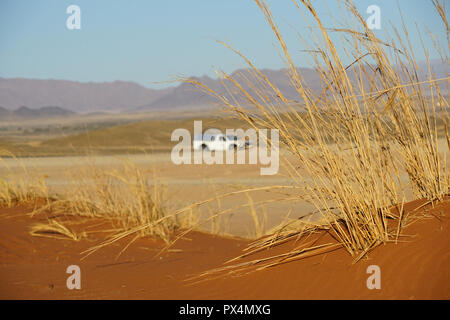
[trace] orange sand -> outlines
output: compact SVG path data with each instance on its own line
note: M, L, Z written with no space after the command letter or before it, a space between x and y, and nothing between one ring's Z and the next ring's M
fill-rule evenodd
M77 242L69 240L59 240L29 236L28 229L33 222L44 221L53 214L47 213L31 218L25 214L33 209L28 206L20 206L0 209L0 298L5 299L450 299L450 248L449 227L450 203L448 199L433 208L429 204L414 214L432 213L434 217L419 220L406 228L403 233L413 237L403 237L404 242L381 245L371 252L368 257L353 265L351 257L342 249L273 267L265 270L236 276L226 276L198 283L185 281L186 277L221 266L223 262L240 254L249 241L235 238L223 238L194 231L175 244L171 251L154 258L164 244L158 240L143 238L136 241L116 260L116 255L128 244L129 238L102 249L82 260L80 253L104 239L102 232L90 233L88 239ZM81 290L68 290L66 286L66 267L73 264L81 267ZM381 269L381 290L369 290L365 284L369 275L365 272L369 265L378 265ZM105 228L105 222L100 220L80 221L72 227L76 230L100 231ZM254 255L250 259L281 253L294 247L294 243L288 243ZM408 211L420 206L423 201L415 201L406 205ZM326 234L321 241L331 241Z

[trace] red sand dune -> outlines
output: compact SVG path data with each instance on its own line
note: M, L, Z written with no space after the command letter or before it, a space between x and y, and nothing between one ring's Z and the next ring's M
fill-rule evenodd
M184 280L189 277L204 271L219 267L227 260L240 254L249 241L240 239L218 237L198 232L192 232L159 257L154 257L164 245L161 241L145 238L137 240L116 260L116 255L128 244L129 238L101 249L81 261L81 252L99 243L105 236L101 233L90 233L88 239L77 242L69 240L59 240L30 236L28 232L32 222L46 221L48 213L31 218L25 214L31 211L31 207L0 208L0 299L7 299L450 299L450 252L449 225L450 203L448 199L433 208L429 204L415 213L433 213L434 217L419 220L406 228L403 233L414 237L403 237L407 242L391 243L377 247L369 256L355 264L345 250L341 249L259 271L237 276L224 276L197 283ZM69 290L66 286L66 268L73 264L81 267L81 290ZM379 265L381 272L381 290L369 290L365 283L370 275L365 272L369 265ZM81 221L72 228L100 231L106 227L100 220ZM249 259L259 258L283 252L293 247L294 243L287 243L281 246L257 254ZM423 202L416 201L406 205L407 211L417 207Z

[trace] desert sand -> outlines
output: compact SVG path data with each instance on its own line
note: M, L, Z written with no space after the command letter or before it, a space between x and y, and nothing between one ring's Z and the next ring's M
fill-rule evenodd
M449 225L450 203L448 197L444 202L433 206L420 200L408 203L404 208L413 216L425 216L406 227L398 243L390 243L378 246L367 257L354 264L350 255L342 248L276 266L259 271L252 269L234 274L218 274L201 278L192 278L203 272L222 266L224 262L241 254L250 241L242 238L216 236L200 232L190 232L163 253L164 242L147 237L139 239L131 245L116 259L117 255L130 242L127 238L105 247L83 259L80 253L98 243L104 238L108 222L103 220L86 220L70 218L70 228L89 232L87 238L79 241L34 237L29 234L29 228L32 223L45 221L55 215L50 212L42 213L31 218L27 213L33 210L32 204L0 209L0 228L2 235L0 242L0 299L7 299L450 299L450 250ZM66 286L67 275L66 268L73 263L81 268L81 289L69 290ZM368 265L379 265L381 272L381 289L368 290L366 283L369 276L366 272ZM299 245L292 241L241 260L245 261L285 252ZM321 233L316 235L317 244L334 241L328 234Z

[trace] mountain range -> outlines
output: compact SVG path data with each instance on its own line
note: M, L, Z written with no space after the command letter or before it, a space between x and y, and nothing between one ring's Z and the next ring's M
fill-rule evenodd
M114 112L140 112L156 110L183 110L209 108L217 104L217 100L188 83L182 83L175 87L170 87L162 89L151 89L133 82L118 81L98 83L92 82L80 82L64 80L51 80L16 78L0 78L0 117L33 117L37 115L47 116L58 115L69 115L73 113ZM285 70L276 70L262 69L261 72L265 74L270 80L289 99L296 101L298 95L292 86ZM323 89L319 74L312 68L298 68L308 86L313 92L320 93ZM207 76L197 78L192 77L227 97L231 97L223 85L220 79L214 79ZM431 66L437 78L449 77L445 68L439 60L431 60ZM245 78L251 79L251 75L247 69L240 69L231 74L232 79L240 78L244 88L248 89ZM422 75L421 79L425 79L426 75Z
M15 110L9 110L5 108L0 106L0 119L3 120L29 119L43 118L62 117L70 116L76 114L75 112L67 110L57 106L48 106L35 109L32 109L25 106L21 106Z

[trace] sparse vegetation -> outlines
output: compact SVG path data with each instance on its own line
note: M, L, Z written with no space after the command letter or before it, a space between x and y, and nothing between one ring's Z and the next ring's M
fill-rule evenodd
M134 234L136 238L144 236L156 236L169 243L171 237L176 230L191 227L195 221L192 211L188 214L180 214L174 215L169 209L165 207L163 195L163 186L157 181L157 177L150 171L145 171L138 168L130 162L124 162L120 168L107 169L93 165L67 171L68 191L60 193L50 192L46 182L45 176L40 176L36 173L31 175L28 168L22 166L22 178L16 173L4 178L0 182L0 205L12 206L20 204L34 203L38 200L42 200L30 216L37 215L48 211L59 214L89 218L103 218L110 221L116 231L111 238L120 237L124 234ZM48 223L35 224L31 229L31 234L35 236L64 237L79 241L80 237L73 233L61 222L50 219Z
M250 253L296 238L304 238L318 230L330 233L337 242L319 246L302 244L297 250L272 258L284 261L300 258L317 250L322 251L343 246L357 262L378 244L398 240L405 222L402 210L406 189L412 190L415 198L425 198L432 202L442 200L448 193L450 179L446 161L450 144L448 132L448 102L436 82L449 79L433 79L429 69L427 81L419 81L420 72L414 54L407 44L408 32L395 30L396 38L388 43L381 41L367 26L363 18L349 1L344 5L351 20L346 28L330 28L324 24L309 0L294 1L295 7L303 14L308 13L314 22L317 38L309 49L323 84L323 92L317 95L307 85L294 62L268 6L262 0L255 0L278 40L290 80L302 104L292 102L248 59L227 44L222 43L244 59L249 73L234 77L224 72L217 73L231 92L241 96L237 100L221 94L192 78L185 80L214 96L240 119L210 119L206 125L220 128L233 127L278 128L282 145L296 158L283 158L294 186L288 188L301 190L297 196L285 199L305 199L313 204L321 215L321 221L288 221L248 249ZM79 216L107 218L117 227L117 232L100 244L84 253L88 254L125 237L157 236L171 246L173 236L178 230L184 230L175 240L208 221L214 234L221 229L221 216L237 208L248 207L253 223L255 237L265 236L266 220L258 214L250 192L261 190L281 189L289 186L272 186L239 190L197 202L177 210L166 208L163 198L163 188L152 173L125 162L120 169L104 169L92 165L68 173L70 195L50 194L44 178L23 167L23 175L18 179L0 178L0 204L10 206L43 198L46 204L32 214L50 210ZM160 147L161 141L169 141L171 128L191 127L192 119L172 121L144 122L116 125L118 123L91 124L88 130L65 126L77 134L61 137L49 137L28 148L24 154L33 154L37 150L52 152L59 148L65 152L70 149L75 153L88 154L93 150L102 153L137 150L144 146ZM59 235L74 239L80 238L58 222L34 226L33 235ZM238 194L248 195L247 204L222 209L220 199ZM216 201L219 207L210 210L210 217L200 222L195 207ZM54 126L27 128L29 134L48 134L54 131ZM332 32L339 33L346 57L339 54ZM436 7L448 31L445 13L439 1L433 1ZM447 47L440 51L444 66L448 64ZM404 172L409 178L407 187L400 181ZM445 137L447 146L438 144L438 137ZM13 157L9 151L2 156ZM342 61L351 60L347 65Z

